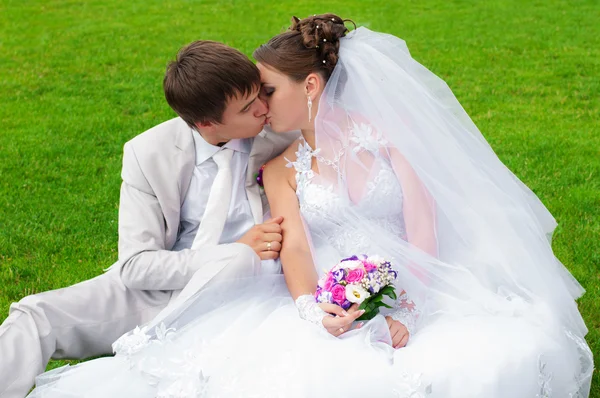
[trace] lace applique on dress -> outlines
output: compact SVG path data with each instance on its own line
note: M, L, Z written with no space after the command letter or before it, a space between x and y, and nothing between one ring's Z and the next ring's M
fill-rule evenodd
M166 328L164 322L155 327L154 331L156 338L152 338L148 331L147 325L141 328L138 326L132 331L122 336L113 343L112 347L115 354L129 357L145 348L151 344L164 344L171 336L175 332L175 328Z
M353 150L356 154L364 150L371 152L375 155L379 154L381 148L387 146L388 141L383 138L382 132L374 130L372 126L368 124L360 123L360 125L353 121L352 127L350 129L350 141L356 144Z
M585 391L583 380L591 378L594 370L593 358L593 354L585 340L578 336L570 330L563 329L565 336L572 341L577 347L579 355L579 360L582 371L576 377L574 381L575 383L574 391L569 393L569 398L584 398L584 393L581 391Z
M394 320L398 321L403 324L407 328L410 335L414 333L416 326L417 321L421 312L421 311L417 309L415 303L411 300L406 292L402 292L396 301L394 308L396 308L396 311L389 314Z
M148 345L150 344L151 336L147 334L148 328L144 327L140 328L138 325L131 333L126 334L122 336L112 344L113 352L118 355L123 355L128 357L138 352Z
M539 391L536 395L536 398L552 398L552 393L551 382L553 377L551 373L546 370L547 364L542 360L541 355L538 361L539 365L539 374L538 379Z
M295 168L296 172L295 178L297 186L296 191L297 195L303 194L305 187L315 175L312 169L312 157L317 155L320 151L318 149L313 151L309 145L305 140L301 139L298 146L298 150L295 153L296 157L296 161L291 161L287 158L283 158L289 163L285 164L287 168Z

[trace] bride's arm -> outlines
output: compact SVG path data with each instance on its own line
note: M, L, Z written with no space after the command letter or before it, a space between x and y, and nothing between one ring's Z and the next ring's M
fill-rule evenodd
M389 156L393 169L399 180L403 191L403 211L408 243L414 246L434 257L438 257L438 241L437 243L435 204L433 199L407 160L395 149L389 150ZM403 324L411 336L414 331L420 312L407 293L403 290L396 301L395 310L388 314L390 318ZM420 274L418 267L414 266L413 270L421 280L425 281L427 276Z
M283 157L278 157L267 164L263 171L264 188L268 199L273 217L282 216L284 220L281 225L283 239L280 257L287 286L294 300L303 295L314 294L317 286L318 278L313 261L308 240L300 213L298 200L294 189L291 184L289 169L285 167L285 161Z
M355 309L349 314L339 306L333 304L317 303L314 296L318 281L318 277L313 260L309 243L301 216L299 205L295 190L292 185L292 177L285 165L287 161L281 156L274 159L266 165L263 171L263 182L273 217L283 216L283 221L281 225L283 239L280 257L287 286L298 308L300 317L321 327L334 336L338 336L350 329L353 322L365 312ZM337 316L327 316L333 313Z
M390 149L389 155L393 168L400 182L403 193L403 212L408 242L434 257L438 257L438 247L436 231L436 225L435 204L433 199L407 160L395 149Z

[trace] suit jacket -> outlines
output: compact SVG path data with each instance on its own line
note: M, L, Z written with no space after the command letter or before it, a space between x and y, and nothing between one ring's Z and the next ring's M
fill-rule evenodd
M119 216L119 261L112 267L118 267L124 284L130 288L148 290L180 290L187 284L195 272L203 266L203 250L191 250L171 251L176 241L179 228L181 207L187 192L195 165L194 132L181 118L174 118L150 129L127 142L124 147ZM246 177L246 189L255 223L263 223L263 215L268 205L255 180L255 174L264 163L283 152L290 143L298 137L298 133L277 134L264 130L253 141Z

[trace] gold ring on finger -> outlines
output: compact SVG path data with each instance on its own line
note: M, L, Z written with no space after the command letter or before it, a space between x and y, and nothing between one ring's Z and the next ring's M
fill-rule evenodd
M338 331L341 333L344 333L344 328L342 327L340 328L339 329Z
M272 242L267 242L267 251L271 251L272 247Z

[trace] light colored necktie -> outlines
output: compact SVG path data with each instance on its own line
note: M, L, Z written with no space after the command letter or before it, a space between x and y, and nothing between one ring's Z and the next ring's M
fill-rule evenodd
M232 180L231 161L234 150L227 148L223 148L212 157L218 167L218 171L216 175L210 192L205 211L195 238L192 244L191 249L195 250L202 246L209 245L218 245L227 217L232 194Z

